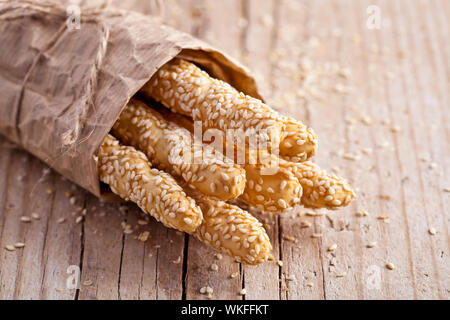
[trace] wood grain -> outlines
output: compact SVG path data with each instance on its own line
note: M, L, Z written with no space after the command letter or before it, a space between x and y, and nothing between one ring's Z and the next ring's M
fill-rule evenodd
M228 257L218 258L213 250L194 238L164 227L152 219L142 216L139 209L131 204L108 204L102 202L52 171L43 163L0 137L0 299L208 299L199 289L208 286L214 289L211 299L450 299L450 192L445 191L450 185L450 4L444 0L300 0L237 0L215 1L200 0L164 1L162 7L155 6L157 2L136 0L132 2L112 1L115 5L153 15L172 26L209 42L246 64L255 76L265 98L271 106L310 125L319 136L319 148L315 161L324 168L348 178L357 189L358 197L348 208L333 212L298 209L280 216L254 213L267 227L272 242L274 260L255 267L241 265ZM381 9L381 29L369 29L366 24L370 4ZM79 267L81 280L79 288L67 289L69 266ZM9 252L4 246L24 242L26 246ZM37 213L40 218L22 223L19 218ZM357 213L363 208L370 214L364 217ZM385 267L387 262L396 266L392 271ZM238 294L243 287L248 292L244 297ZM310 222L312 227L304 228L304 221ZM148 233L148 239L142 239L143 233ZM210 269L216 263L219 271ZM390 219L377 219L384 214ZM437 234L429 234L432 227Z

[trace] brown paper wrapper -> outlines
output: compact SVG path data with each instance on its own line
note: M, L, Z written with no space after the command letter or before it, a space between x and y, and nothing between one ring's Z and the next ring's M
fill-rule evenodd
M69 179L97 196L101 196L96 157L99 147L128 101L151 77L165 63L176 56L198 63L212 75L229 83L244 93L260 98L254 80L242 66L222 52L191 36L163 25L153 18L132 12L102 8L81 10L80 29L68 29L66 8L56 3L22 0L0 4L0 133L37 157Z

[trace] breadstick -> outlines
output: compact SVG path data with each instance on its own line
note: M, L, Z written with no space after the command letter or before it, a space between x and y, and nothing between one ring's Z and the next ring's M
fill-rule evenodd
M259 209L264 211L279 212L291 207L300 202L302 195L302 187L297 178L292 174L291 170L287 169L280 165L280 159L276 159L276 157L268 153L258 152L258 158L256 164L252 164L247 161L244 167L246 171L247 181L245 190L240 199L246 203ZM264 162L263 158L267 161L269 160L273 161L274 173L266 175L261 171L270 167L269 162Z
M118 140L109 134L105 139L99 151L98 157L98 161L100 180L109 185L112 191L117 194L126 201L130 200L134 202L145 212L151 215L166 226L190 233L193 233L201 223L203 218L201 210L191 198L187 196L183 190L169 174L152 168L145 155L132 147L120 145Z
M288 138L282 145L281 156L295 157L303 161L311 157L314 153L317 138L313 132L300 122L282 116L261 101L239 92L227 83L213 78L193 64L181 59L173 59L161 68L145 86L142 90L144 94L158 101L175 112L190 116L194 120L201 120L204 130L214 128L222 130L233 129L254 130L262 142L264 139L270 143L276 143L281 138ZM293 121L297 133L295 137L291 137Z
M114 125L113 132L123 143L131 145L145 153L155 166L162 170L166 170L173 175L179 176L205 194L223 200L228 200L238 197L245 189L245 171L230 160L214 152L213 148L203 144L199 149L199 153L195 153L200 159L194 159L194 153L193 137L188 130L165 120L158 112L150 108L142 102L137 100L131 100Z
M232 257L239 262L242 262L253 265L261 263L267 260L271 252L272 248L268 235L260 222L248 212L234 205L229 204L225 202L212 199L205 196L194 190L187 187L185 189L186 193L194 199L200 207L204 213L204 218L202 223L197 229L194 235L200 240L210 245L214 248Z
M255 164L246 163L244 167L246 171L247 182L245 191L240 198L248 204L257 207L261 210L274 212L283 210L284 201L288 208L300 202L303 206L313 208L323 208L336 209L340 207L348 205L353 199L355 195L347 181L337 176L328 174L325 170L321 170L318 166L311 162L296 163L282 159L259 150L260 157L263 153L267 157L271 157L271 161L278 161L278 165L281 170L273 176L261 175L260 170L264 167L261 161ZM164 113L164 117L192 131L193 129L192 121L187 120L184 116L169 111ZM260 195L259 199L267 199L268 204L262 204L256 197ZM304 194L296 188L300 184ZM296 133L289 135L295 140ZM257 193L258 190L263 193Z
M284 137L281 141L279 150L281 157L289 161L296 162L301 162L306 160L310 158L315 154L317 147L317 138L312 129L306 128L295 120L289 117L285 117L285 129L283 132Z
M351 187L346 180L336 176L328 174L325 170L320 169L317 165L309 161L297 163L288 162L282 165L290 169L297 178L303 188L303 195L301 199L302 205L306 207L336 209L340 207L348 205L353 199L356 196Z
M243 166L245 170L247 180L244 192L239 198L246 203L263 211L275 212L279 212L291 207L299 203L302 196L302 186L292 172L291 168L286 162L267 152L263 151L250 150L245 147L245 160ZM192 121L188 120L182 115L171 112L163 112L165 117L191 131L193 130ZM271 175L262 174L262 169L266 169L270 166L271 161L279 168ZM227 142L222 131L216 133L224 143L222 147L227 148ZM236 147L233 155L236 163L239 154L238 147ZM257 160L251 163L250 158Z

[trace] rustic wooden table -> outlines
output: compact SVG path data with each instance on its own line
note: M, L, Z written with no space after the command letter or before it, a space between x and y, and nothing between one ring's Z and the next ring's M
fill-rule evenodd
M49 169L40 161L1 138L0 167L0 299L207 299L199 290L206 285L214 289L213 299L244 299L238 293L244 287L247 299L450 299L449 227L450 211L450 2L445 0L291 0L164 1L163 10L152 2L136 0L131 9L158 14L168 24L193 34L217 46L246 64L255 75L267 101L278 110L306 121L318 133L320 146L316 159L319 164L348 178L357 189L358 197L350 207L336 212L300 210L284 215L257 215L266 223L272 241L275 260L256 267L241 265L226 257L218 261L214 251L193 238L166 228L150 219L148 225L139 225L140 210L133 205L104 204ZM66 285L79 267L82 285L77 289ZM148 241L139 241L138 236L144 232L149 231ZM218 265L219 271L210 270L213 263Z

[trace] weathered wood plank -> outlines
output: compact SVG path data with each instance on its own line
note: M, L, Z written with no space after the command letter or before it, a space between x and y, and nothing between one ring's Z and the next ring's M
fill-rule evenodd
M277 7L277 1L252 1L245 1L245 6L242 15L243 33L241 37L242 43L241 54L243 61L257 77L258 84L266 98L270 99L273 89L270 80L273 69L273 65L270 61L270 57L276 44L276 40L278 28L278 24L274 15L278 14ZM247 292L246 299L279 299L280 295L279 289L280 285L278 281L280 272L280 268L277 263L280 257L279 246L279 220L277 215L269 214L254 214L258 219L263 222L272 244L274 260L264 264L256 266L243 266L244 286Z
M184 244L184 234L175 230L166 228L152 218L148 219L148 224L143 226L143 220L142 213L137 206L130 205L130 210L127 216L127 222L135 231L131 234L126 235L123 251L123 256L121 265L120 282L120 299L156 299L160 300L169 299L182 299L182 293L183 254ZM144 241L146 232L148 232L148 240ZM141 242L137 237L144 237Z

